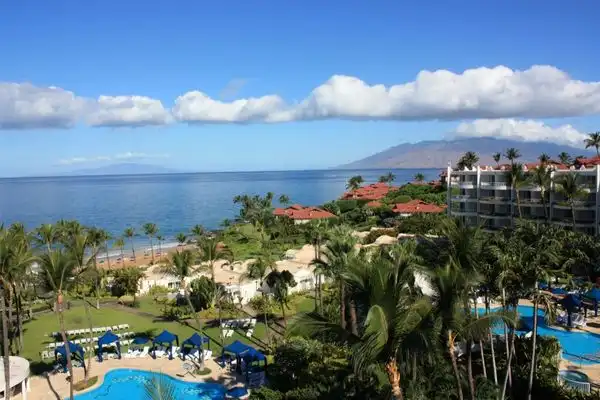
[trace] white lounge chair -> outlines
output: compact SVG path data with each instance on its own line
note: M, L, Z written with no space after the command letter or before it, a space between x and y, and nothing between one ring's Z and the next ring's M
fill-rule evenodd
M147 356L148 356L150 347L149 346L145 346L142 351L138 356L138 358L143 358Z
M576 313L573 313L572 316L572 322L573 326L580 327L585 327L587 324L584 315Z
M252 336L254 332L253 329L249 329L246 333L246 337L250 337Z

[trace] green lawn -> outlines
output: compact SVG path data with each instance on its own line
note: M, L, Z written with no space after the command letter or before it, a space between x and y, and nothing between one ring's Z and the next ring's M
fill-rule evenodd
M140 334L158 335L164 328L179 336L180 341L184 340L196 331L194 320L188 320L189 326L184 322L165 321L160 318L160 308L150 297L142 297L140 300L142 307L134 309L125 309L107 305L104 305L98 310L91 306L92 322L94 327L111 325L129 324L130 330ZM41 361L40 352L46 350L46 345L53 340L46 334L59 330L59 324L57 315L51 311L37 316L24 324L24 349L23 356L34 362ZM260 349L266 345L265 327L259 315L253 338L246 338L244 330L237 330L233 336L224 340L226 345L236 340L240 340ZM64 312L66 330L87 328L87 323L84 308L81 304L77 304ZM298 312L309 311L313 309L314 302L311 297L303 296L293 296L290 303L290 310L285 314L292 315ZM210 348L216 353L220 351L219 328L213 323L205 325L205 333L211 339ZM284 330L281 324L271 322L271 336L283 334ZM240 312L237 318L248 318ZM138 314L138 312L152 314L152 316ZM278 309L276 316L280 314Z

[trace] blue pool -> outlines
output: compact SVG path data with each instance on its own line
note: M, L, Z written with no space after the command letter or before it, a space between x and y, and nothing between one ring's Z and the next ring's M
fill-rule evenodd
M559 341L563 351L563 358L582 364L598 363L599 361L590 360L593 357L600 357L600 335L590 333L577 330L567 331L553 328L546 325L544 318L544 310L538 310L538 335L543 336L551 336L556 337ZM518 313L523 324L529 328L527 332L533 330L533 307L527 306L518 306ZM503 328L498 327L494 329L494 333L499 334L503 334Z
M89 392L75 396L75 400L141 400L146 399L144 387L145 382L149 381L154 377L161 374L145 371L129 369L116 369L107 373L101 386ZM216 400L223 400L226 390L224 386L217 384L184 382L162 374L162 378L167 379L173 383L175 387L177 399Z

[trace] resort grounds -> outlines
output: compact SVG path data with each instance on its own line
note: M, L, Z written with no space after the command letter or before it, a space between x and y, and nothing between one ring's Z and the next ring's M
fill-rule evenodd
M220 383L228 387L235 385L242 376L223 367L212 360L221 355L221 346L218 321L212 318L214 311L206 310L199 313L204 326L203 332L211 341L206 347L212 350L213 358L205 361L205 366L211 370L209 374L191 376L185 372L182 359L156 358L149 357L139 358L105 359L100 363L94 355L89 377L98 376L98 382L86 391L99 386L108 371L119 368L148 370L167 374L182 380ZM150 296L139 297L139 307L135 308L120 304L116 298L105 298L101 300L100 310L95 308L95 299L90 299L90 309L93 326L109 326L127 324L136 336L154 337L165 329L177 335L180 343L198 331L195 321L191 319L180 321L167 321L161 315L161 306ZM33 319L24 324L24 340L25 346L22 356L31 361L31 390L27 395L27 399L40 400L63 398L68 397L69 387L66 373L48 373L55 362L54 358L42 360L40 352L49 350L46 345L55 340L47 335L60 329L56 313L48 311L34 315ZM255 313L246 306L233 313L224 315L224 319L257 318L257 323L252 337L246 337L245 330L236 329L232 337L223 338L223 346L238 340L259 349L266 347L266 330L263 316ZM88 325L82 301L71 300L71 307L64 312L66 330L85 329ZM314 298L309 295L298 294L292 296L286 316L289 320L295 313L312 311L314 307ZM279 312L275 311L269 317L269 329L272 341L278 340L283 336L285 329ZM74 368L74 383L84 379L84 369L80 367ZM127 352L127 346L122 346L123 353ZM13 398L22 399L22 393ZM192 362L186 357L186 363Z

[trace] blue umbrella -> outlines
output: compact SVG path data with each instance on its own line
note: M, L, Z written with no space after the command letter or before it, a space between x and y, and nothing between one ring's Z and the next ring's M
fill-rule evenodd
M551 288L551 293L555 294L556 295L564 295L568 294L568 291L563 288L553 288L552 290Z

